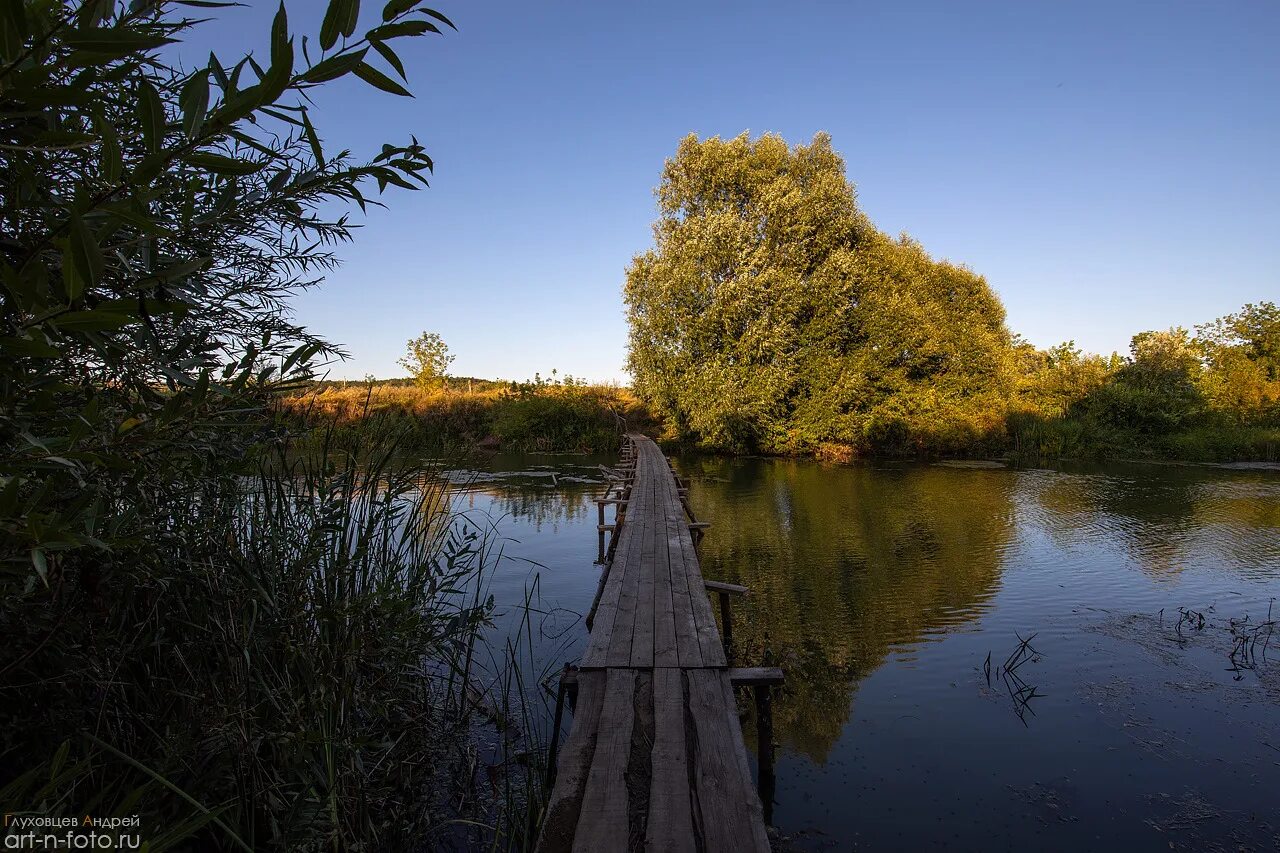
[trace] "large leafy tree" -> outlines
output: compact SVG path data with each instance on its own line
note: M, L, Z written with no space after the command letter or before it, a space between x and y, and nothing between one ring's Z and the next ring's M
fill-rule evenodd
M289 295L314 284L336 262L331 249L352 235L343 207L368 204L367 186L421 187L433 163L416 139L384 147L370 160L358 161L348 152L326 152L308 109L311 89L350 74L386 92L408 96L394 42L438 31L447 19L414 0L390 0L376 26L357 34L358 0L332 0L316 42L294 38L282 4L271 28L269 57L244 56L229 64L212 55L195 69L177 65L170 47L197 23L174 10L230 6L234 3L155 0L14 0L0 10L0 536L0 555L11 569L48 578L63 557L85 548L101 551L147 533L143 521L168 489L211 459L210 447L243 437L243 410L281 381L300 377L311 359L330 348L289 320Z
M964 268L932 259L914 240L882 235L858 208L842 162L825 133L794 149L772 134L752 140L745 134L730 140L685 138L665 167L657 193L659 209L654 248L636 257L628 271L625 293L630 323L630 366L638 389L677 432L713 446L795 452L813 449L825 443L903 451L929 444L971 440L973 432L988 429L981 398L1002 393L1011 360L1002 306L983 279Z

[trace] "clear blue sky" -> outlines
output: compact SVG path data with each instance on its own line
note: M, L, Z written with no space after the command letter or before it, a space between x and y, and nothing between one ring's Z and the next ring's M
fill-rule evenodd
M844 156L863 209L887 232L909 231L936 256L967 264L986 277L1007 305L1009 326L1042 347L1071 338L1090 351L1125 350L1132 333L1206 321L1251 302L1280 296L1280 1L1179 2L617 3L498 3L437 0L461 31L401 43L416 99L395 98L346 79L318 98L317 124L328 145L366 152L417 133L437 163L431 190L391 193L389 211L372 213L329 281L296 303L300 320L354 354L334 376L393 375L406 339L425 329L439 332L456 354L456 374L520 378L551 371L624 382L626 328L620 293L628 260L651 244L652 189L681 136L777 132L794 144L824 129ZM225 61L247 48L263 54L274 3L247 0L251 8L221 10L181 52L197 61L212 46ZM323 0L287 0L293 30L315 38ZM361 22L377 20L382 4L365 1Z

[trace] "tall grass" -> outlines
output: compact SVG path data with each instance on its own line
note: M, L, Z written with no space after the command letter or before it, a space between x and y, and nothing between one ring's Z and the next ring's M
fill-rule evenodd
M524 383L486 383L484 390L472 392L436 387L429 389L392 382L376 382L340 387L325 384L281 400L281 408L286 416L309 425L335 425L344 430L361 431L365 420L376 415L397 421L406 432L401 446L428 453L447 453L455 449L482 446L518 451L606 452L616 447L620 424L643 429L652 427L651 419L637 398L627 389L606 385L587 385L571 381L553 382L540 379Z
M484 576L498 557L484 525L452 512L446 484L429 471L401 462L403 429L377 417L358 431L327 430L301 445L281 440L249 466L235 459L185 492L169 490L152 505L163 533L115 554L110 563L64 561L45 587L8 585L0 611L0 805L5 812L139 814L152 850L199 848L222 850L423 849L458 837L458 827L505 848L524 838L537 797L476 795L478 705L519 702L524 693L481 702L474 663L495 604L484 593Z

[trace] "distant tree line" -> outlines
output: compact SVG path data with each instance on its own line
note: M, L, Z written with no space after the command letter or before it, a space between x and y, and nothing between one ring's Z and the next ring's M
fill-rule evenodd
M1250 455L1265 451L1280 423L1280 312L1270 303L1253 305L1189 333L1181 329L1137 335L1129 357L1084 355L1070 343L1041 352L1008 331L1003 306L983 277L962 266L933 259L913 238L886 236L859 209L841 159L824 133L793 149L773 134L752 140L745 134L732 139L686 137L662 173L654 247L633 259L624 291L630 327L629 363L638 392L675 438L707 448L778 453L822 453L842 458L865 453L913 454L1021 451L1036 454L1107 454L1147 449L1171 455ZM1154 448L1149 440L1208 430L1232 446L1201 447L1186 442Z

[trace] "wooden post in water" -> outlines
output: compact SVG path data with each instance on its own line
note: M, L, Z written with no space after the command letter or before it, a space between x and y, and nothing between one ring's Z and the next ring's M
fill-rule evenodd
M773 724L770 693L771 689L770 684L759 684L753 687L757 723L758 773L758 786L765 824L772 824L772 808L776 785L774 770Z
M723 632L723 644L726 660L731 666L733 661L733 636L731 608L728 595L722 591L718 596Z

